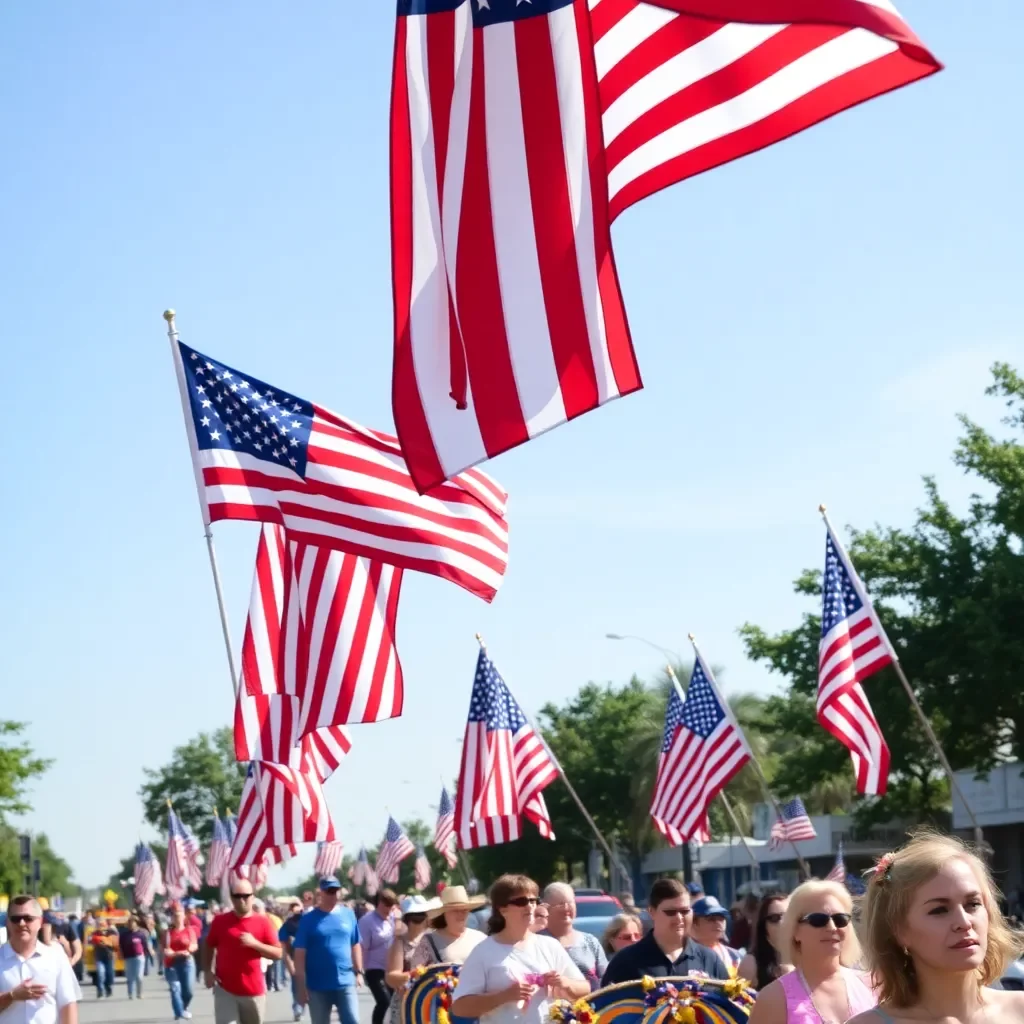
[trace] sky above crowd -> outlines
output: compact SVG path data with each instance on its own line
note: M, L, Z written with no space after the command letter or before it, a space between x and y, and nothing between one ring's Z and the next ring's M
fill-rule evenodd
M379 429L390 429L391 313L388 186L388 105L394 21L387 6L308 1L299 8L256 0L77 3L10 6L0 41L5 156L0 174L0 278L5 358L0 676L0 717L27 722L29 743L54 765L32 788L23 826L47 832L82 884L102 883L147 828L138 796L144 767L158 767L188 738L230 722L232 696L162 312L174 306L183 341L257 377ZM793 139L649 198L617 221L613 241L645 388L488 464L510 493L511 556L506 582L491 606L436 578L407 574L397 630L408 691L402 719L353 729L353 752L326 787L340 835L350 851L379 841L388 813L432 821L441 784L455 778L480 633L525 710L568 699L583 684L655 676L663 660L657 652L604 634L638 634L685 654L687 631L696 632L727 693L773 691L782 681L746 659L736 630L744 621L782 630L814 607L790 586L800 570L822 564L824 535L815 507L827 501L837 525L908 524L922 499L921 474L933 474L961 506L972 486L949 461L962 411L996 427L1001 407L983 394L993 360L1024 361L1019 61L1024 8L1013 0L971 5L907 0L901 12L947 67L941 74L848 112ZM256 527L228 522L214 527L236 645L247 609ZM309 851L274 876L284 886L310 871Z

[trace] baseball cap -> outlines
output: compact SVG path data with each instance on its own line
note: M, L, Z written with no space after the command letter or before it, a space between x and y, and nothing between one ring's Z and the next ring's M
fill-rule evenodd
M703 891L702 887L699 883L693 882L686 883L686 888L691 896L698 897L702 895Z
M341 889L341 883L335 876L321 878L319 884L319 889L322 891L329 891Z
M728 912L724 906L713 896L706 896L694 902L692 909L694 917L728 916Z

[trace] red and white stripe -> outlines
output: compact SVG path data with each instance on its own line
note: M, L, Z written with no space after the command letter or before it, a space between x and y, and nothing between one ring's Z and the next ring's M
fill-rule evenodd
M402 570L355 556L288 540L283 528L266 523L261 531L242 652L242 696L235 708L235 747L237 759L285 762L304 736L315 730L353 722L374 722L400 715L403 704L403 676L394 639Z
M446 788L443 787L436 824L433 844L435 848L444 858L449 868L454 868L457 862L455 831L454 820L454 808Z
M429 860L423 847L418 847L416 859L414 863L414 888L424 890L431 883L432 874Z
M550 13L474 28L468 1L448 11L398 16L391 105L392 270L395 302L393 412L411 474L421 490L641 386L611 248L610 222L632 203L670 184L778 141L851 106L932 73L941 66L885 0L578 0Z
M341 866L343 858L343 844L339 841L319 843L313 869L314 873L322 877L329 877L334 875Z

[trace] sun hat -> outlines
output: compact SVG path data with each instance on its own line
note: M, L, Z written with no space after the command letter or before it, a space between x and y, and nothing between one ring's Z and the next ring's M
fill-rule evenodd
M400 911L403 917L410 914L426 914L437 909L440 905L440 900L436 898L428 900L420 894L416 894L402 899L399 904Z
M480 908L487 902L484 896L469 896L465 887L458 885L447 885L440 895L437 908L427 913L432 920L450 910L472 910Z

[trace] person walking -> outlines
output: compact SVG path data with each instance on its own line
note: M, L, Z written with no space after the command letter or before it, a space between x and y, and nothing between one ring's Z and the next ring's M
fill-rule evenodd
M359 937L367 985L373 996L375 1005L372 1015L372 1024L383 1024L390 1004L391 992L386 983L387 956L394 936L393 912L398 902L397 896L391 889L383 888L377 892L373 911L364 915L358 922Z
M622 949L639 941L643 934L640 917L625 910L611 919L602 936L601 943L606 955L609 959Z
M137 916L132 915L125 930L119 934L120 951L124 966L128 996L129 1000L136 996L141 999L143 994L142 979L149 947L149 935Z
M610 961L602 981L603 986L650 976L654 978L686 975L698 971L718 980L729 980L729 974L724 964L712 951L696 943L688 932L692 910L690 894L680 881L662 878L653 883L648 900L653 929L638 941L620 950Z
M470 897L463 885L446 886L441 892L438 907L426 913L432 930L427 932L413 954L411 967L428 966L435 963L464 963L469 954L485 937L481 931L469 927L469 917L472 911L480 908L487 902L484 896Z
M245 878L232 881L231 892L232 910L217 916L210 926L203 949L204 982L207 988L214 988L214 1010L215 1024L262 1024L265 1015L266 991L261 959L278 960L282 955L281 947L268 919L264 914L255 914L252 908L254 897L252 884Z
M176 903L171 906L171 920L162 935L162 952L163 972L168 985L175 1020L192 1019L189 1009L193 996L195 970L193 957L198 944L194 931L185 923L184 909Z
M793 970L793 966L780 961L779 948L781 925L788 907L788 897L780 892L770 892L763 895L756 921L752 950L746 954L739 966L738 975L760 990L784 974Z
M109 999L113 994L113 988L115 977L115 953L119 944L118 930L106 921L99 921L90 936L90 943L93 949L95 970L95 981L98 999L106 995Z
M309 1004L311 1024L329 1024L332 1007L337 1009L341 1024L359 1024L359 1010L356 990L363 982L363 954L360 941L360 930L351 908L337 905L340 882L334 876L321 879L318 907L298 913L298 925L293 942L296 1000L300 1006Z
M714 952L724 964L732 977L735 977L743 955L740 951L725 943L729 912L714 896L705 896L692 903L692 914L691 935L696 942Z
M399 1024L404 988L410 977L413 956L428 930L427 913L440 908L440 899L428 900L420 894L405 897L400 903L401 923L396 931L389 953L385 981L393 993L389 1009L389 1024Z
M297 1021L301 1020L305 1008L298 1000L294 958L294 941L303 913L303 905L301 900L294 900L291 905L290 912L284 920L278 933L278 938L282 946L284 964L290 979L293 1019Z
M33 1024L78 1024L77 1004L81 999L81 992L68 958L59 944L45 945L39 939L43 913L39 903L30 895L17 895L10 901L7 912L7 940L0 948L0 1020Z
M571 886L563 882L553 882L546 887L543 894L543 905L547 906L549 914L547 927L544 933L558 940L573 962L588 981L592 991L597 989L608 964L607 958L599 940L594 936L574 929L573 924L576 914L575 893Z

